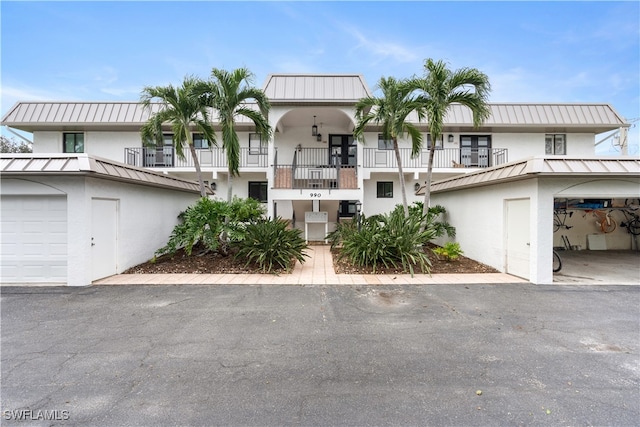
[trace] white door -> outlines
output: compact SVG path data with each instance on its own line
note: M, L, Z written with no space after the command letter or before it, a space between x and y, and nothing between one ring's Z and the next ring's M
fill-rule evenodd
M516 200L507 200L505 205L506 213L506 265L505 271L510 274L529 280L530 244L530 199L518 199Z
M118 237L117 228L118 200L96 199L92 199L92 224L91 247L92 269L92 281L113 275L117 273L117 243Z
M2 196L0 200L1 236L0 265L0 276L2 283L66 283L67 277L67 201L65 196Z

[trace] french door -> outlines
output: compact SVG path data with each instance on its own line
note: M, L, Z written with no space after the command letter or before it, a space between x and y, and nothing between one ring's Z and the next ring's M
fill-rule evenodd
M144 166L147 167L173 167L174 163L174 159L173 137L171 134L163 134L163 146L158 145L154 147L145 147L144 150L145 155Z
M491 135L462 135L460 139L460 162L466 166L471 167L486 167L490 166L491 139Z
M346 165L355 166L357 163L357 143L353 137L353 135L330 135L329 140L330 140L329 149L329 164L334 165Z
M355 168L357 164L357 142L352 135L329 135L329 164L334 165L348 166ZM338 213L339 217L353 217L356 212L356 200L339 200Z

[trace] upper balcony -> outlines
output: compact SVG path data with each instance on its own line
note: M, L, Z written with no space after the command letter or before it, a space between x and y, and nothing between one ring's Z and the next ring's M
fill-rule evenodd
M358 166L373 171L377 170L381 171L397 169L396 151L370 148L362 148L363 159L358 160L355 148L344 152L334 147L333 152L325 148L299 148L291 150L281 150L279 159L276 147L273 162L270 162L265 148L260 149L240 147L240 169L266 172L268 167L273 167L274 188L314 188L353 189L357 188ZM508 150L504 148L446 148L434 150L434 169L449 168L484 168L508 163ZM178 158L172 145L156 148L134 147L125 149L124 155L126 164L142 167L155 168L194 169L194 164L190 151L184 151L185 159ZM201 168L205 170L218 169L225 172L227 168L226 154L222 148L196 149ZM426 171L429 154L427 150L421 151L418 156L412 158L410 148L400 148L400 153L403 169L407 172Z
M297 148L293 153L292 163L278 164L278 154L276 150L274 165L274 182L273 187L277 189L358 189L357 170L354 156L345 155L343 160L338 148L331 152L323 148Z
M508 162L508 150L504 148L446 148L435 150L433 168L486 168L492 166L500 165ZM382 169L397 168L397 164L396 155L394 150L385 150L365 148L364 150L363 168ZM412 158L411 153L411 149L402 147L399 151L402 164L404 170L408 171L412 169L426 169L428 165L428 158L429 154L428 150L423 150L416 157Z
M125 148L124 158L126 164L140 167L155 168L173 168L180 169L187 168L191 169L195 167L193 159L189 150L184 150L184 159L180 159L175 152L175 148L171 146L166 146L162 147L139 147ZM222 148L213 148L211 149L197 149L196 151L201 168L227 169L227 163L226 154ZM268 165L268 160L267 151L253 148L241 147L240 152L240 168L261 168L266 169Z
M438 168L464 167L469 168L486 168L492 166L497 166L508 162L508 150L504 148L445 148L436 150L434 154L433 167ZM134 166L150 168L194 168L193 159L189 150L184 151L185 158L181 159L176 156L175 149L170 146L156 148L133 147L124 149L124 163ZM302 148L295 151L291 163L280 160L280 166L286 164L301 167L318 167L335 166L341 162L335 154L331 155L326 149L314 148ZM379 169L394 169L398 167L394 150L381 150L373 148L364 148L363 153L364 158L361 162L349 161L352 167L359 162L364 168ZM266 149L258 150L252 148L240 147L240 168L260 168L264 169L278 163L278 151L276 147L276 156L273 163L269 162ZM201 167L217 168L227 170L227 156L222 148L196 150ZM415 159L411 157L411 148L400 148L400 157L403 169L421 169L426 168L429 157L429 150L422 150Z

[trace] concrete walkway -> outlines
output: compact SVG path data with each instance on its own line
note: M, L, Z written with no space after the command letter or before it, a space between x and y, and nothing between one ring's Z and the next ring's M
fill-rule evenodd
M304 264L297 263L292 273L279 275L271 274L125 274L117 275L95 281L92 285L121 285L154 284L162 285L173 284L273 284L298 285L306 286L315 285L378 285L401 284L492 284L515 283L529 283L525 280L505 273L466 274L416 274L412 277L408 274L378 274L374 275L352 274L335 274L329 246L319 246L310 246L308 253L309 257Z

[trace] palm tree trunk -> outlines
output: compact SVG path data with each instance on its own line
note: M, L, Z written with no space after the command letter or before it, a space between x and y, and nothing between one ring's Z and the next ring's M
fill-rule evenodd
M396 158L399 175L399 179L403 205L403 208L405 217L409 216L408 206L405 181L401 159L397 138L393 138L394 146L394 150Z
M194 162L194 164L198 178L201 197L206 197L207 193L205 188L201 168L195 147L192 143L189 143L189 149Z
M433 142L429 148L429 152L427 170L427 175L425 183L425 193L423 209L423 214L427 215L429 211L431 187L433 166L434 160L435 142Z
M231 172L229 171L227 184L227 200L230 204L232 200L232 192L233 180L233 176Z

